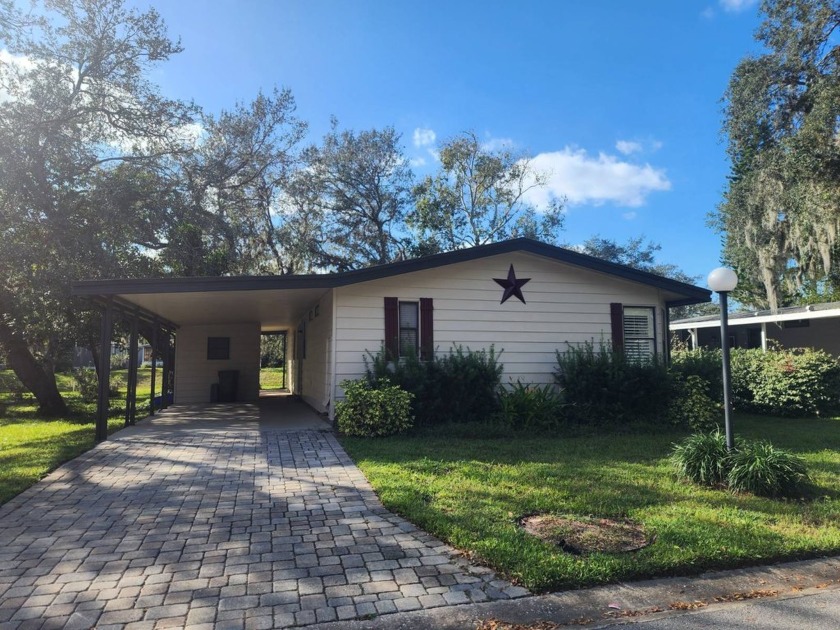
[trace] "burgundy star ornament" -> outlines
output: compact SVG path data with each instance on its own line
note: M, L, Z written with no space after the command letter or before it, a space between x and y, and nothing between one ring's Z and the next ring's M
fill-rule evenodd
M526 283L530 281L530 278L517 279L515 273L513 265L511 263L508 274L506 279L493 278L493 280L504 289L503 295L500 304L505 303L511 296L515 296L524 304L526 303L521 289Z

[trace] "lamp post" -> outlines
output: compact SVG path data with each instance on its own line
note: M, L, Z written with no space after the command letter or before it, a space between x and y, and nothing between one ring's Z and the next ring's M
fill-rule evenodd
M711 290L719 293L721 313L721 340L723 384L726 440L727 450L734 450L734 437L731 420L731 385L730 362L730 350L728 340L728 293L736 288L738 280L736 273L729 268L721 267L713 270L708 277L708 285Z

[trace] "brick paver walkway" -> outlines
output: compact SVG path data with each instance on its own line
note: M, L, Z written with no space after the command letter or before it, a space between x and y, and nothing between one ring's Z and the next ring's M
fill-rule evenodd
M523 596L528 592L497 578L490 570L469 565L449 547L384 509L366 480L330 433L317 431L241 430L160 432L150 428L105 443L73 461L0 508L0 628L273 628L355 618L424 608Z

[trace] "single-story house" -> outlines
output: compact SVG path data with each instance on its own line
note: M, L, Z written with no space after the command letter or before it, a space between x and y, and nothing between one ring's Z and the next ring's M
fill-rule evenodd
M786 348L810 347L824 350L833 355L840 357L840 302L778 308L776 311L762 310L729 314L729 346L736 348L766 348L774 343ZM672 321L669 328L680 340L692 348L721 348L720 315L713 315Z
M365 375L365 355L385 349L395 358L415 351L421 358L448 352L457 345L476 350L492 347L501 352L505 380L535 383L551 383L556 361L555 351L589 341L604 342L637 355L667 354L668 307L710 301L708 290L529 239L522 238L342 273L280 276L169 278L83 281L73 284L73 294L87 297L124 315L163 325L167 339L174 334L174 404L209 402L222 372L238 372L236 399L253 402L259 397L260 333L288 331L287 387L317 411L333 414L336 399L342 398L341 381Z

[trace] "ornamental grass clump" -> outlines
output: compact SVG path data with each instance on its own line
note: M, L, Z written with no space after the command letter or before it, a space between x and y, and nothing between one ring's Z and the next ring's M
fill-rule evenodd
M728 487L735 492L748 492L762 496L776 497L795 496L804 483L808 481L808 474L803 460L789 452L775 447L767 441L756 441L742 444L727 459L728 468L727 481Z
M785 450L777 448L767 441L751 441L737 440L733 451L727 451L725 437L719 430L711 433L695 433L673 447L671 460L679 476L696 484L715 487L725 487L734 492L748 492L756 495L770 497L795 497L809 478L805 463L801 458Z
M500 387L499 396L501 409L498 416L503 424L516 430L531 433L544 433L560 431L566 424L563 401L555 386L549 385L537 385L525 384L518 380L509 387Z
M708 433L695 433L674 446L673 453L671 458L679 476L697 484L709 486L718 486L725 482L728 470L727 463L728 452L726 446L725 436L718 431Z

